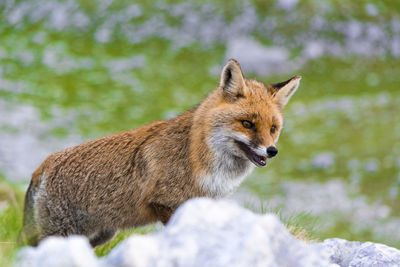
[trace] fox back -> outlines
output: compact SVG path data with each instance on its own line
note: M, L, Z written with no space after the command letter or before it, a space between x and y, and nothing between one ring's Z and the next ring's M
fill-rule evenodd
M255 166L262 167L266 165L268 159L274 157L278 152L276 145L283 123L282 110L299 85L300 77L296 76L284 82L268 85L257 81L244 78L239 63L231 59L223 69L218 87L213 91L195 108L185 112L176 118L154 122L139 128L94 140L50 155L32 175L32 179L25 198L24 225L20 236L22 240L31 245L35 245L44 238L51 235L66 236L73 234L86 235L94 247L111 239L117 230L139 226L159 220L165 224L172 214L182 203L191 198L203 196L217 198L226 196L234 191Z

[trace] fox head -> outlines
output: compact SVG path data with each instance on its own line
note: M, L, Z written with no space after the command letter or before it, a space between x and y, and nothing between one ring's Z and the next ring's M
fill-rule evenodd
M268 85L244 77L239 63L232 58L225 66L222 71L219 85L214 94L214 105L208 109L207 120L211 123L210 128L209 145L218 153L226 153L238 158L247 159L257 166L262 167L266 165L267 159L275 156L278 152L276 145L282 128L283 122L282 110L299 86L301 77L297 76L293 77L286 81Z

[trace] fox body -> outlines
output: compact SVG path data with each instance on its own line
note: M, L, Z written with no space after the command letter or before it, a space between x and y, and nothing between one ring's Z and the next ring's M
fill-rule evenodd
M176 208L188 199L201 196L217 198L225 196L234 191L255 166L261 167L266 165L267 159L276 155L277 151L275 144L278 139L283 122L282 109L299 85L300 77L296 76L284 82L268 85L244 78L239 63L231 59L223 69L218 87L212 92L195 108L185 112L176 118L154 122L136 129L97 139L50 155L33 174L25 199L24 222L20 237L30 245L35 245L42 239L50 235L67 236L73 234L80 234L88 237L92 246L96 246L110 240L117 230L139 226L159 220L166 223Z

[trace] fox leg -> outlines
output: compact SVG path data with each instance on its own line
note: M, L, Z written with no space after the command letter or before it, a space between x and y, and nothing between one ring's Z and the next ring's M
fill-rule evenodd
M115 230L109 229L105 230L103 229L93 235L93 237L89 237L89 239L90 243L93 248L97 246L105 243L114 237L114 236L116 232Z
M39 237L34 211L34 198L33 198L36 193L36 189L31 182L28 188L25 198L24 209L23 226L19 234L18 241L18 245L27 245L36 246L38 242L38 235Z
M39 241L49 236L59 236L66 237L72 235L82 235L87 236L92 247L95 247L109 241L117 231L111 228L107 229L99 229L97 223L88 215L64 203L53 203L48 201L44 195L37 198L37 205L39 237L38 238Z
M60 201L52 201L51 197L49 197L47 193L43 193L39 191L39 192L35 200L35 211L38 234L38 242L49 236L57 236L66 237L73 234L80 235L87 235L87 233L83 231L84 227L85 219L86 218L78 217L75 209L69 206L66 202ZM81 219L81 221L77 219Z

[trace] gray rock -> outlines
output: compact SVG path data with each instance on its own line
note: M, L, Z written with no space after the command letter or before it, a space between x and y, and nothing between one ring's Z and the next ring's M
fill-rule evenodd
M400 251L380 244L353 242L340 239L328 239L321 243L308 244L293 237L275 215L268 214L264 215L255 214L228 201L204 199L190 200L179 208L165 228L157 233L145 236L133 236L122 242L105 257L100 259L96 258L86 238L78 236L72 236L68 238L51 237L45 240L36 248L24 248L17 255L16 266L82 266L93 267L116 266L134 267L149 266L295 266L333 266L400 266Z
M400 266L400 251L394 248L389 247L385 245L369 242L364 243L347 241L342 239L334 238L336 239L327 239L320 245L330 250L331 257L331 261L341 266L357 267L376 266L392 266L390 267Z

